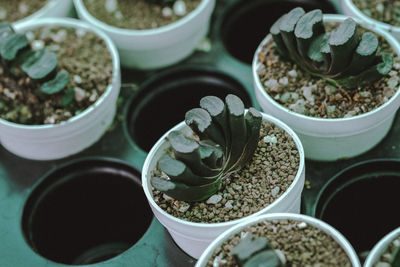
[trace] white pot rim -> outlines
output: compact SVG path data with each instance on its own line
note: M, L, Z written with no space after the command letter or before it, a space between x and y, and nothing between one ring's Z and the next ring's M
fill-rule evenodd
M145 160L142 171L142 183L143 189L148 200L152 207L156 209L157 211L170 220L176 222L176 223L194 227L198 227L207 229L224 228L232 226L243 221L247 221L249 217L255 217L264 213L269 209L275 206L285 198L295 187L295 186L301 178L302 173L305 168L305 159L303 146L298 136L291 128L281 121L269 115L262 113L263 117L263 121L268 121L279 127L288 133L293 139L298 149L300 160L297 173L291 184L283 194L272 203L259 211L244 217L226 222L214 223L204 223L192 222L181 219L171 215L160 207L157 204L154 200L147 182L147 174L149 171L148 167L153 157L165 141L170 131L182 129L186 125L185 122L181 122L172 128L162 136L152 148Z
M105 31L120 35L129 36L145 36L156 35L162 33L168 32L181 27L194 18L200 14L208 5L211 0L202 0L196 8L189 13L184 16L176 21L166 25L157 28L140 30L119 28L105 23L91 15L83 3L83 0L74 0L74 4L77 10L79 10L84 18L91 24L95 25Z
M264 215L249 219L227 230L218 236L207 248L200 257L197 262L196 267L205 266L204 265L212 254L216 247L220 245L229 237L242 231L244 228L266 220L273 220L290 219L305 222L323 231L327 234L331 236L342 248L345 252L349 258L351 262L353 267L361 266L358 257L353 248L347 239L338 231L334 228L328 224L320 220L310 216L301 214L283 213L272 213L270 214L264 214Z
M278 103L264 90L257 73L258 58L257 55L261 50L262 46L268 42L272 37L269 33L263 40L258 47L255 53L253 58L252 67L253 79L256 85L255 88L261 95L281 111L289 114L301 120L305 120L315 122L320 122L341 123L346 121L350 122L356 120L367 117L379 112L387 107L393 103L396 99L400 97L400 85L396 92L387 102L375 109L366 113L361 114L356 116L345 118L320 118L308 116L295 112L283 106ZM392 47L395 53L400 57L400 43L391 35L385 31L379 28L373 27L357 18L352 17L357 23L366 28L380 35L385 38ZM327 14L323 16L324 21L331 22L341 22L350 16L335 14Z
M49 0L44 6L35 12L28 16L16 21L15 21L11 23L15 26L21 23L24 23L28 21L29 20L35 20L43 16L57 5L58 5L58 1L56 0ZM65 1L67 0L62 0Z
M380 259L376 257L380 257L387 248L392 241L396 238L400 236L400 227L398 227L384 236L373 248L368 255L364 266L367 267L372 267L376 262L376 261Z
M384 22L380 21L368 16L361 11L353 2L352 0L342 0L343 3L348 6L352 13L356 14L356 15L364 20L368 23L370 24L370 26L374 27L377 25L390 32L391 31L393 31L400 32L400 27L398 26L394 26Z
M111 93L113 86L119 78L120 68L120 62L117 49L114 44L108 36L100 30L99 30L80 20L69 18L40 18L33 21L24 21L13 26L16 31L23 31L43 26L62 26L74 28L81 28L88 31L94 32L98 36L103 39L111 55L113 63L113 71L111 83L107 87L107 88L95 103L94 103L80 113L72 117L68 120L55 124L29 125L20 124L8 121L0 118L0 124L10 127L19 129L42 130L64 127L80 120L93 110L98 108L109 96Z

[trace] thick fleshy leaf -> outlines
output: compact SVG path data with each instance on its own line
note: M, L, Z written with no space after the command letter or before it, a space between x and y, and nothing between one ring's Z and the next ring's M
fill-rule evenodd
M257 238L250 234L247 234L232 250L232 255L241 263L242 263L250 259L252 255L253 255L263 250L267 250L271 248L269 242L265 237L261 237Z
M74 99L75 95L75 91L73 87L69 87L66 91L61 100L61 105L65 107L71 104Z
M257 253L256 255L255 255L244 264L243 263L243 267L283 267L285 266L281 261L278 255L272 250L268 250Z
M0 51L1 51L4 44L6 43L7 39L8 36L14 33L14 31L10 23L8 22L0 22Z
M392 255L390 261L391 267L400 267L400 247L396 247L392 253Z
M70 78L68 73L64 71L59 71L53 79L43 83L40 89L41 91L42 92L49 95L57 93L64 89L65 89L69 82L69 78Z
M57 56L53 53L45 49L39 50L34 54L22 65L22 69L26 72L29 77L35 80L39 80L44 78L52 73L56 69L58 61Z
M298 52L303 58L307 58L308 53L311 42L318 36L325 33L325 30L322 19L323 15L321 10L317 9L307 13L300 18L296 25L295 30L295 35L297 43Z
M28 47L29 43L28 40L24 34L17 33L14 33L7 35L4 40L4 42L1 46L0 54L2 58L8 61L14 60L18 53L20 51L27 47Z
M281 21L280 22L280 30L282 38L283 41L291 57L295 62L299 62L300 61L300 57L297 50L297 44L294 32L296 25L299 20L305 13L305 12L301 7L297 7L297 8L292 9L287 15L283 16Z

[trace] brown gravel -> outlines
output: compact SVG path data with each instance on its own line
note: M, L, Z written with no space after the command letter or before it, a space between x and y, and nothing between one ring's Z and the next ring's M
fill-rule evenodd
M250 233L254 236L259 237L263 236L267 238L274 249L279 250L284 254L288 265L292 267L309 267L313 266L336 267L350 267L351 263L346 253L334 239L323 231L317 228L299 221L289 220L273 220L259 223L253 226L245 228L242 232L233 236L223 243L220 247L216 249L206 265L208 267L218 266L219 267L236 267L233 257L230 253L233 247L237 245L246 233Z
M85 6L92 15L101 21L105 22L105 23L119 28L134 29L139 30L157 28L166 25L178 20L184 16L177 16L168 5L161 6L148 0L118 0L117 9L111 12L105 8L107 0L83 0ZM186 7L186 15L195 9L202 0L184 0ZM163 15L162 8L168 8L172 11L169 16Z
M276 51L274 42L272 40L265 44L258 56L260 63L257 70L261 83L268 94L276 101L283 106L298 113L313 117L326 118L343 118L356 116L373 110L387 102L396 92L399 86L400 58L396 57L393 69L389 74L375 83L365 87L352 90L345 90L340 87L336 87L324 80L310 75L298 67L295 63L281 59ZM382 47L381 51L389 52L393 54L393 52L387 43L383 43L381 38ZM360 28L360 32L366 31Z
M400 2L395 0L353 0L353 2L357 7L361 11L367 16L382 22L395 26L400 26Z
M217 194L221 199L217 204L207 204L207 201L188 203L172 199L153 189L154 200L160 207L172 215L178 218L194 222L215 223L228 221L244 217L256 212L262 209L270 204L283 194L292 183L297 173L299 165L299 154L296 145L290 135L280 128L270 123L263 122L260 133L260 140L257 148L252 160L243 168L225 179L223 186ZM272 142L264 142L264 137L268 137ZM156 170L153 176L159 176Z
M381 255L379 262L378 261L375 265L374 263L374 267L391 267L390 261L392 256L392 254L397 247L400 247L400 236L399 236L392 241L385 252Z
M64 70L68 72L70 76L70 81L66 89L56 94L50 96L41 94L38 89L40 84L33 82L21 72L19 75L15 76L5 71L4 66L0 64L0 118L17 123L34 125L47 124L54 124L68 119L81 112L95 102L106 89L111 82L113 69L112 60L111 56L103 40L93 33L69 28L59 27L50 28L44 27L27 34L30 39L32 44L37 44L44 43L47 48L57 54L58 58L58 70ZM65 106L61 104L63 97L68 90L67 88L72 88L74 97L71 104Z
M13 22L19 20L32 14L42 8L49 0L0 0L0 22L4 21Z

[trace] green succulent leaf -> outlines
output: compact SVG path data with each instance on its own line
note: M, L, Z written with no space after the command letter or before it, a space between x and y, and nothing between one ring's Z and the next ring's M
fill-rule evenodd
M400 247L396 247L392 253L392 255L390 261L391 267L400 267Z
M14 33L14 32L13 28L12 28L10 23L6 22L0 22L0 53L1 51L3 46L7 41L7 37Z
M181 200L189 202L201 201L207 199L213 195L217 192L221 185L221 179L217 179L211 183L199 186L189 186L182 183L177 183L164 179L156 177L151 178L151 183L154 188L160 191L177 200Z
M322 10L317 9L307 13L300 18L295 27L295 35L297 43L298 52L303 58L307 57L309 49L311 43L315 38L315 37L325 33L325 30L322 19L323 17Z
M65 107L71 104L74 99L75 95L75 91L73 87L69 87L66 91L61 100L61 105Z
M260 251L270 249L271 247L267 239L263 237L261 237L257 238L250 234L247 234L232 250L232 255L234 255L235 259L242 263L250 259L252 255L253 255Z
M267 250L256 254L243 265L243 267L281 267L285 266L281 261L278 255L272 250Z
M64 89L68 85L69 81L70 78L68 73L64 71L59 71L53 79L42 84L41 88L39 89L44 93L50 95L57 93Z
M22 68L31 79L38 80L43 79L55 71L58 61L57 56L53 53L45 49L39 50L30 57L22 66Z
M278 52L282 57L286 58L289 52L287 50L281 34L280 31L280 26L282 19L283 21L284 16L282 16L271 26L270 30L270 34L271 34L276 45L276 48Z
M28 40L24 34L14 33L13 33L6 36L1 46L0 54L2 58L8 61L14 60L17 55L17 53L27 47L28 47L29 43Z

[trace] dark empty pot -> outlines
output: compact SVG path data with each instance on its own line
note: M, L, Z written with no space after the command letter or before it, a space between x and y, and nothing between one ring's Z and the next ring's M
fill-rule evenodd
M25 203L22 219L22 226L24 237L33 250L44 257L55 262L74 265L91 264L109 259L123 252L135 244L143 235L151 223L152 215L141 187L139 172L127 164L116 160L95 158L72 161L50 172L41 179L29 195Z
M340 172L328 181L324 186L318 195L313 211L313 215L325 221L340 231L350 242L358 253L366 254L364 252L368 251L385 235L400 225L400 219L396 205L398 204L400 183L400 160L396 159L379 159L362 162L351 166Z
M212 67L203 67L181 66L160 73L143 83L136 94L130 100L125 111L125 116L124 127L125 133L133 146L137 146L144 151L148 152L157 140L168 130L183 120L186 112L191 109L199 106L200 99L205 96L210 95L214 95L224 99L227 94L234 94L240 97L244 103L246 107L251 106L251 100L246 90L240 83L230 76Z
M225 12L223 22L221 25L220 34L224 45L227 50L232 56L241 61L250 65L257 47L259 44L268 33L271 26L279 17L296 7L302 7L306 12L315 9L320 9L325 13L337 13L332 4L325 0L243 0L237 2Z

